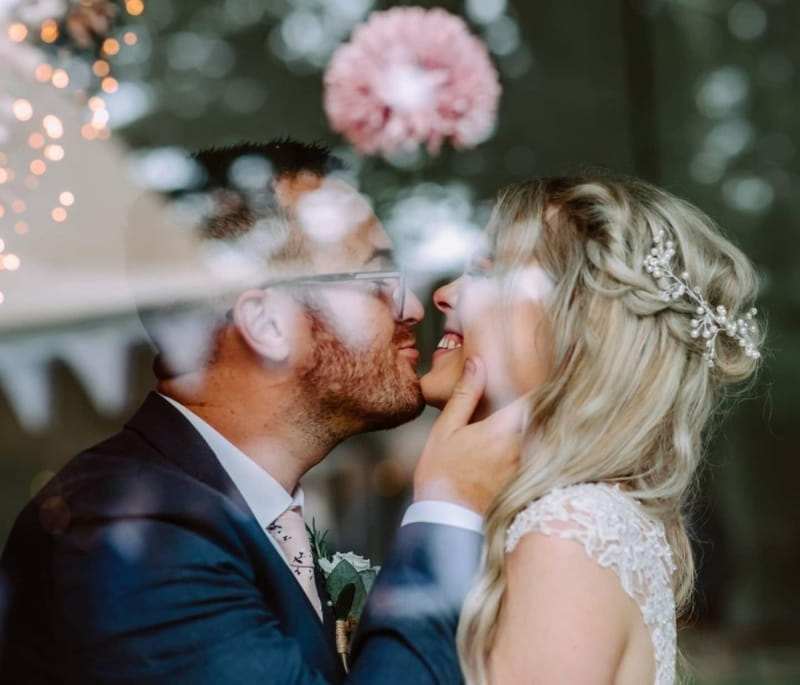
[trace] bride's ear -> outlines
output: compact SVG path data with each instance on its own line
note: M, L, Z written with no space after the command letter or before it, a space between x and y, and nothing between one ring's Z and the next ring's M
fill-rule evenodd
M233 308L233 319L242 337L249 347L261 357L273 363L282 363L288 359L292 349L297 313L297 304L281 292L265 290L251 289L240 294Z

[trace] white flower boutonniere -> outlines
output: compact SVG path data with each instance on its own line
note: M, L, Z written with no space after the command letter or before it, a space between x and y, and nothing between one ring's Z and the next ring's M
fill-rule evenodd
M373 566L370 560L352 552L338 552L331 554L325 540L327 532L320 534L313 521L308 531L315 561L323 575L328 593L331 599L336 623L336 637L337 651L341 656L346 672L349 672L348 661L350 650L350 642L364 608L368 594L380 569L380 566Z
M363 571L371 570L373 567L370 560L353 552L335 552L331 558L319 558L319 565L324 574L328 576L333 572L338 564L343 561L348 563L359 573Z

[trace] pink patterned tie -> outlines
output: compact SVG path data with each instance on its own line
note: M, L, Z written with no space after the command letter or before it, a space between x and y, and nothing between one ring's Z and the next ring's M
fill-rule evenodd
M321 619L322 613L321 604L315 581L313 557L304 522L299 507L292 507L283 512L274 522L267 527L267 532L275 539L285 556L296 579Z

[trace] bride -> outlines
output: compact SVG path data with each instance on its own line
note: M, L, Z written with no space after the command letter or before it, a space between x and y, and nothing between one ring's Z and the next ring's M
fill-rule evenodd
M757 291L756 273L744 255L721 235L710 219L692 205L641 181L584 178L538 180L511 186L500 193L487 228L487 253L477 256L459 279L435 291L434 304L444 315L444 334L421 386L429 404L443 407L465 367L486 376L486 391L474 418L478 419L522 396L526 398L525 445L521 467L486 513L484 568L464 607L459 629L460 658L468 684L538 683L668 685L676 681L676 618L687 608L693 584L693 563L683 512L703 451L704 430L726 386L752 376L758 364L760 335L751 306Z

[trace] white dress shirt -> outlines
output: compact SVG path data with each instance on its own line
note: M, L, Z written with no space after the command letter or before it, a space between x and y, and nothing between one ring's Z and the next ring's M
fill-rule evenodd
M299 506L303 511L304 497L302 488L298 485L293 494L289 494L270 474L210 425L183 405L169 397L161 395L185 417L209 446L253 513L268 540L283 554L273 537L266 533L267 527L290 506ZM401 525L420 522L443 524L480 532L483 528L483 518L475 512L464 507L443 501L418 501L410 505L406 512Z

